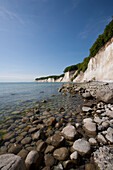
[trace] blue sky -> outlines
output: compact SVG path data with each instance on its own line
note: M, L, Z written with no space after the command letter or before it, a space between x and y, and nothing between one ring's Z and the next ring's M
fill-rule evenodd
M111 20L113 13L113 0L0 0L0 82L7 81L33 81L36 77L52 75L57 75L62 74L65 67L82 62L83 58L89 56L89 50L99 34L103 33L105 27Z

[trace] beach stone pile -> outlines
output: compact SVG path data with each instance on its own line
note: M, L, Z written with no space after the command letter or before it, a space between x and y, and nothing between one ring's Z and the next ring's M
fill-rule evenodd
M61 107L60 110L60 116L58 119L56 115L50 115L50 109L45 109L40 118L40 110L36 109L32 112L27 113L27 115L22 116L21 119L12 122L12 124L8 128L12 130L5 134L1 145L0 152L0 167L1 169L5 168L7 170L7 167L12 170L18 169L18 167L21 169L31 170L31 169L35 170L39 169L46 170L51 170L49 169L58 170L69 169L73 170L77 169L94 170L98 169L103 170L107 169L108 170L112 169L113 161L113 122L113 104L111 99L109 99L113 97L107 97L110 103L106 102L101 99L101 101L96 98L97 90L104 88L112 91L111 87L106 84L96 86L96 84L90 85L88 84L79 86L73 84L64 86L59 90L60 93L69 92L73 96L77 93L83 96L84 102L81 108L81 112L73 112L72 114L68 113L65 116L65 108ZM14 124L18 122L18 127L16 127L16 131L13 131Z

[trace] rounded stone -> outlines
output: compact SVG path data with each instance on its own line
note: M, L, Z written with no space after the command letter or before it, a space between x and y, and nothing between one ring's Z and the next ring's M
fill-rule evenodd
M22 148L21 145L15 143L9 148L8 152L11 153L17 154L21 149Z
M90 153L91 148L89 142L86 142L88 141L81 139L79 139L75 141L72 147L72 148L74 151L78 151L78 153L82 156L83 156Z
M26 158L25 162L26 166L27 169L30 170L30 169L37 170L38 167L40 162L39 163L39 158L40 156L38 152L36 151L30 151Z
M61 133L64 135L65 138L69 140L73 140L77 135L77 132L74 126L70 125L68 125L64 128L63 129Z
M28 144L31 142L31 137L25 137L21 142L23 145Z
M51 154L47 154L44 156L45 164L47 166L51 166L49 167L53 166L55 161L53 156Z
M58 160L62 161L67 159L69 155L69 152L67 148L63 147L61 148L59 148L54 151L53 156Z
M51 144L55 147L60 147L64 142L64 137L63 136L59 134L56 134L52 136L51 139Z

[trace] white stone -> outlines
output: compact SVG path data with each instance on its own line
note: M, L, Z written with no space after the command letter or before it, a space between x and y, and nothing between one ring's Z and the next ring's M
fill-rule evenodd
M78 152L76 151L74 152L70 155L70 159L73 160L77 160L78 158Z
M85 130L92 133L96 133L96 123L90 122L86 123L84 125Z
M89 141L90 144L93 145L97 145L97 143L96 139L92 138L90 138Z
M100 117L95 117L94 120L95 123L101 124L102 123L102 119L98 118Z
M88 112L93 110L89 107L83 106L82 109L83 112Z
M107 142L103 135L99 133L97 136L98 141L103 144L106 144Z
M105 137L106 137L106 139L112 143L113 143L113 128L109 127L107 130L107 133Z
M89 153L91 148L89 142L86 142L88 141L81 139L79 139L75 141L72 147L73 150L78 151L79 154L83 156L84 156L84 155Z
M90 118L85 118L84 120L83 118L83 123L87 123L92 122L92 119Z
M77 132L74 126L70 125L68 125L64 128L63 128L62 132L61 132L64 136L66 139L73 140L77 134Z

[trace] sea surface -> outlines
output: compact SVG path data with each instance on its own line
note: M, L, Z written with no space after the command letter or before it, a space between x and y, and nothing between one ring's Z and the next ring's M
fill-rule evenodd
M80 96L75 96L75 98L70 97L69 93L65 95L67 96L63 96L61 92L60 94L58 91L58 88L63 86L61 85L64 83L42 83L32 82L30 83L0 83L0 119L5 119L13 114L13 115L17 113L22 112L28 109L33 108L39 103L44 100L47 100L47 103L45 105L41 105L40 109L44 109L43 110L49 107L53 112L58 111L59 108L60 110L60 107L64 107L67 112L74 111L75 111L76 108L80 108L79 107L82 102L82 98L81 100Z

